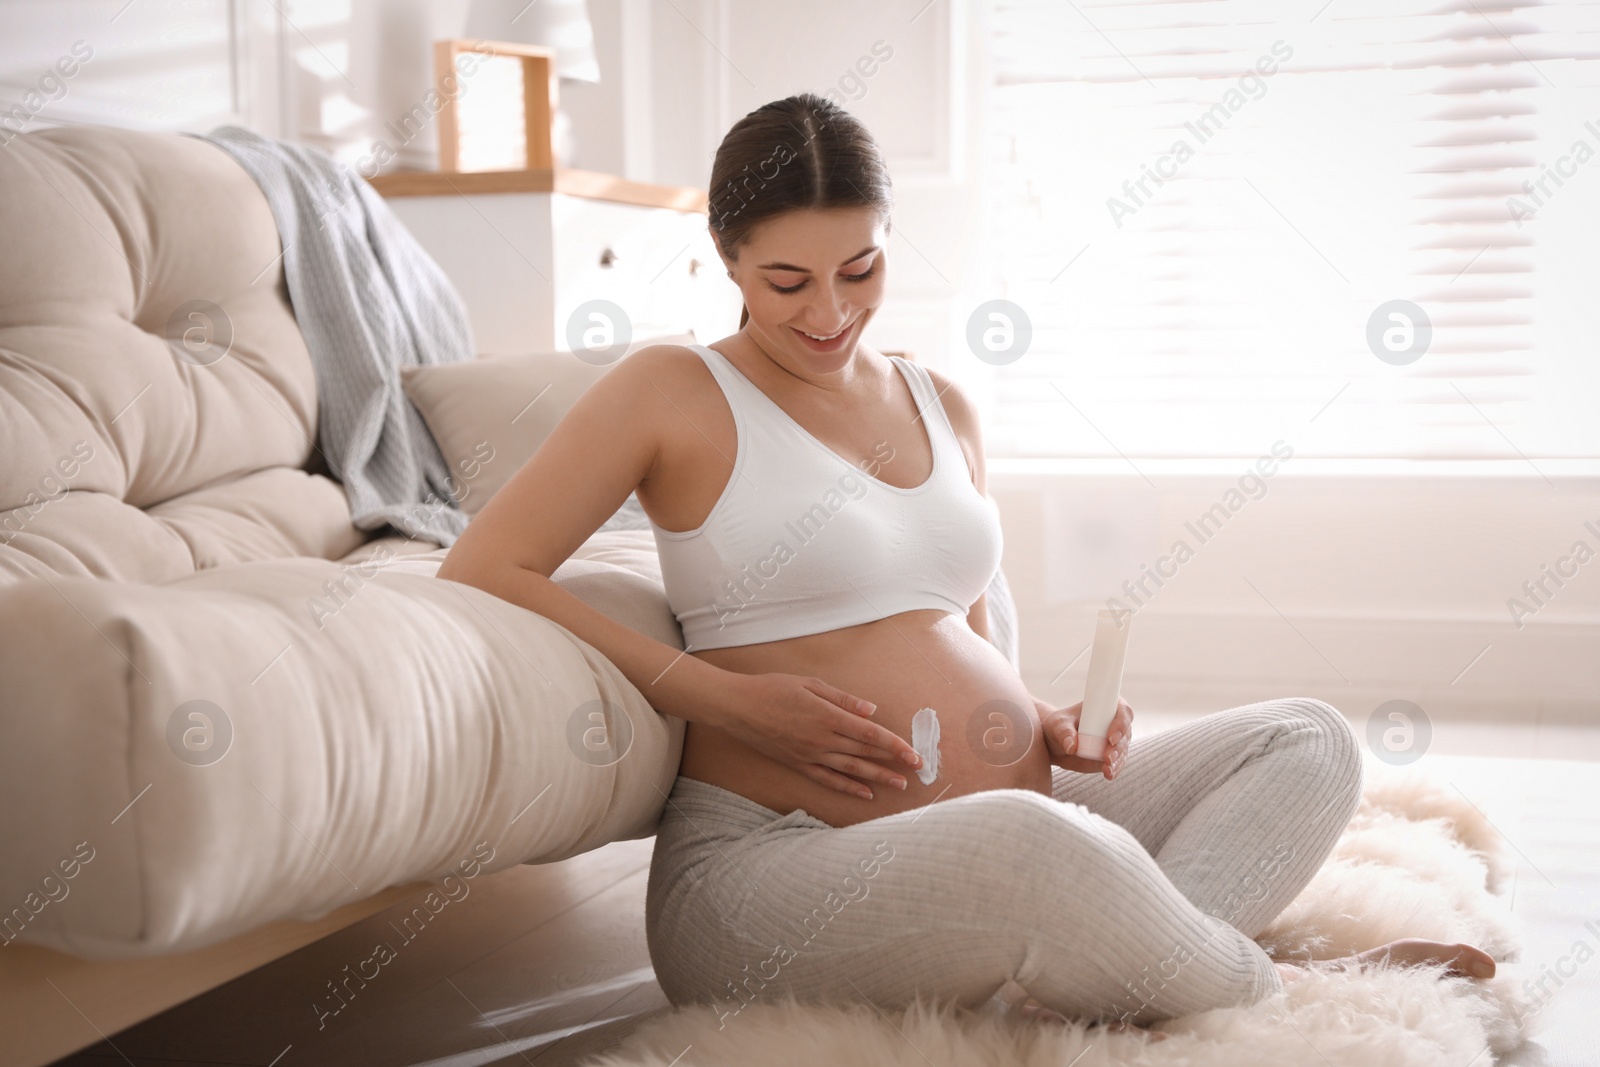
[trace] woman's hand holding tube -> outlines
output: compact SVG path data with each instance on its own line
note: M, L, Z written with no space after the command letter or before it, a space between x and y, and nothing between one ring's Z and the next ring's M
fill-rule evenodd
M835 790L870 800L873 793L863 782L906 789L906 778L885 763L917 768L922 760L906 740L869 720L876 706L813 677L781 673L735 674L733 700L715 725L751 748Z
M1125 760L1131 737L1132 707L1119 697L1117 710L1107 731L1104 755L1100 761L1075 755L1082 702L1059 710L1040 704L1039 711L1048 753L1052 763L1067 770L1085 773L1101 773L1109 781L1119 773Z

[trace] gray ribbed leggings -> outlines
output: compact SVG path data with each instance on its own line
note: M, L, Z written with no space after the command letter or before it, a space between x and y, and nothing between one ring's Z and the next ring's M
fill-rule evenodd
M1254 937L1301 891L1324 861L1359 803L1363 767L1356 735L1340 713L1322 701L1293 697L1226 710L1135 741L1116 780L1054 769L1053 799L1024 789L991 790L836 829L800 810L784 815L712 784L678 776L658 831L647 890L647 943L660 985L674 1004L709 1003L725 1021L745 1004L791 994L801 1000L867 1000L884 1009L901 1008L917 997L977 1006L1014 980L1045 1006L1080 1019L1123 1018L1140 1023L1254 1001L1282 989L1280 976Z

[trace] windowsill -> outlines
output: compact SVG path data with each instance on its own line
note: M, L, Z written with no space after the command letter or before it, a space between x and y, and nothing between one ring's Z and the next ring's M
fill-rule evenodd
M1570 480L1600 479L1600 458L1555 458L1475 460L1368 458L1292 458L1283 460L1268 455L1275 465L1272 476L1365 477L1529 479ZM1059 457L989 457L985 465L990 479L1050 476L1104 476L1165 478L1234 476L1253 470L1259 457L1203 458L1147 458Z

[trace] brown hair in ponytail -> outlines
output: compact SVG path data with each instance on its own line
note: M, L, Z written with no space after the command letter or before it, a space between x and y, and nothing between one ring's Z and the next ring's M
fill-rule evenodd
M724 254L733 260L757 222L792 210L864 206L876 209L887 223L893 199L888 170L876 142L858 119L833 102L810 92L769 103L743 117L726 133L713 162L708 205L709 224ZM748 308L741 311L740 329L748 322Z

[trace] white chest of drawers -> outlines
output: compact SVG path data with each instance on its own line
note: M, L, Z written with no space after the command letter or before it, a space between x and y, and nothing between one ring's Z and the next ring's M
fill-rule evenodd
M686 332L708 344L738 329L739 291L726 277L707 230L703 193L690 189L634 183L589 172L559 170L444 174L423 173L382 176L372 182L401 220L448 275L466 304L478 353L487 355L555 351L569 348L569 329L615 331L617 341ZM601 319L593 316L595 300L619 307L625 322L603 305Z

